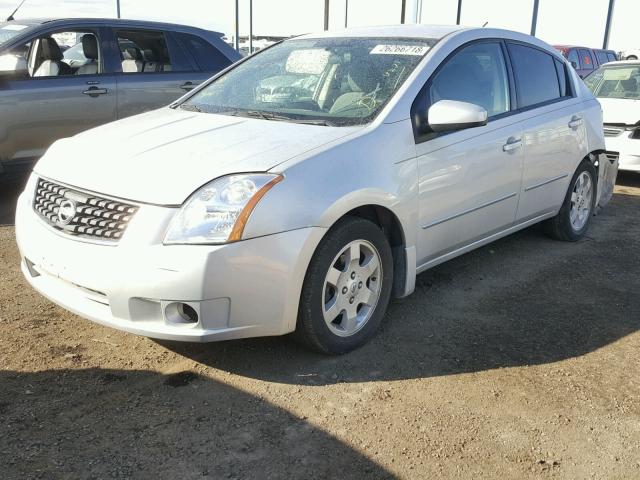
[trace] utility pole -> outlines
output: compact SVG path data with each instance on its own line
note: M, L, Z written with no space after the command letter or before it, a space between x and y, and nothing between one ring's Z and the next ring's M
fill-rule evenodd
M235 0L235 33L234 46L237 52L239 52L240 48L239 47L239 0Z
M460 25L461 23L462 3L462 0L458 0L457 9L456 25Z
M422 0L416 0L416 2L414 8L414 23L418 24L421 22L422 16Z
M120 4L120 0L116 0L117 6L117 18L120 19L121 17L121 11Z
M608 49L610 31L612 20L615 4L615 0L609 0L609 4L607 17L604 37L603 44L603 49Z
M324 3L324 29L325 31L329 29L329 4L330 0L325 0Z
M530 31L531 36L535 36L536 34L537 24L539 5L539 0L534 0L532 19L531 28L531 33Z
M401 7L401 24L404 24L405 22L406 10L406 0L402 0Z
M253 4L253 0L249 0L249 54L251 55L253 52L253 11L252 6Z
M348 24L348 10L349 0L345 0L345 14L344 27L347 28Z

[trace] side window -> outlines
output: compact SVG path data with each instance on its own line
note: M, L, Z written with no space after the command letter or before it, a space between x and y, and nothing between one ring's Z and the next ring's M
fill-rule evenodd
M98 39L93 32L69 31L44 35L18 47L13 48L11 53L17 57L17 70L24 71L24 76L33 77L51 77L81 75L95 75L101 73L100 51Z
M594 68L593 61L591 54L587 49L581 49L579 50L580 62L580 68L583 69L592 69Z
M519 108L525 108L560 98L561 94L555 60L551 55L536 48L517 44L509 44L509 50L513 64L517 87Z
M570 63L570 64L575 65L575 68L580 68L580 61L578 53L579 52L575 49L570 49L567 58Z
M166 39L164 33L160 31L134 30L116 30L116 36L122 60L122 70L124 74L139 73L157 73L173 71L173 65Z
M607 53L608 62L609 61L617 61L616 55L613 53Z
M201 71L212 72L217 72L225 68L232 63L232 62L217 49L207 41L195 35L183 33L178 33L178 37L186 50L192 54Z
M571 82L570 77L567 73L566 68L564 63L559 60L554 59L555 64L560 88L560 97L573 96L573 89L570 82Z
M497 43L484 43L471 44L458 52L432 77L429 92L429 98L431 105L440 100L456 100L476 104L486 109L490 118L510 110L509 88L508 77L501 45Z
M608 60L606 52L602 51L596 51L596 57L598 61L599 64L603 64L608 62L610 60Z

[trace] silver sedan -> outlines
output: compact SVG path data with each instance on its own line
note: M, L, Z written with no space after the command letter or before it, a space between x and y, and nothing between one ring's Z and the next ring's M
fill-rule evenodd
M617 169L616 156L605 152L601 106L561 55L538 39L510 31L412 25L355 29L308 35L288 40L239 62L167 108L119 121L55 143L38 164L19 202L16 227L24 274L33 287L55 302L93 321L142 335L185 341L209 341L296 332L297 337L314 349L327 353L344 353L365 343L380 325L391 298L411 295L419 272L540 221L553 237L572 242L584 237L596 209L609 201Z

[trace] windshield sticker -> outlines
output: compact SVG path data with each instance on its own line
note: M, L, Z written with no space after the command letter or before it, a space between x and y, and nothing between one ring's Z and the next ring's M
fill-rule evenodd
M376 46L371 50L370 54L406 55L421 56L426 54L430 47L425 46L409 45L397 45L381 44Z
M29 27L25 25L14 24L10 24L12 25L7 25L1 28L2 30L11 31L21 31Z

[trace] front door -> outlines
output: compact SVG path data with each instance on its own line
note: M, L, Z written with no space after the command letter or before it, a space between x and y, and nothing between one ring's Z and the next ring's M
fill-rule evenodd
M89 29L79 31L50 32L35 37L24 45L11 49L24 55L28 67L23 76L4 81L0 85L0 136L2 140L0 148L0 159L5 167L10 168L20 163L33 161L42 155L53 142L61 138L72 136L84 130L112 121L116 119L116 83L114 75L103 73L102 56L98 31Z
M511 226L514 221L519 197L523 161L522 126L509 115L511 108L510 84L505 59L504 47L500 41L484 41L470 44L460 50L446 61L428 82L425 108L440 100L457 100L476 104L488 110L488 125L442 134L433 134L417 145L419 176L419 224L418 265L423 266L436 259Z

